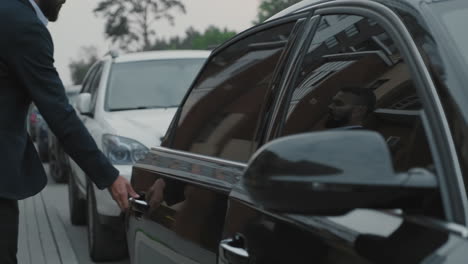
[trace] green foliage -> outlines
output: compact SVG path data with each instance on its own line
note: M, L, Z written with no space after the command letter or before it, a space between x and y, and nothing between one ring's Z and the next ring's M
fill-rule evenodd
M191 27L187 30L184 38L177 37L173 37L168 40L158 39L152 47L153 50L180 49L202 49L200 50L210 49L223 43L229 39L236 35L236 32L226 29L220 29L215 26L210 26L203 32L199 32Z
M185 7L180 0L102 0L94 10L95 14L106 18L105 31L106 37L110 39L114 43L118 43L121 49L126 50L146 50L151 49L152 43L155 37L156 33L153 29L155 22L161 19L167 19L172 25L174 21L173 11L178 10L183 13L186 12Z
M286 8L301 1L302 0L262 0L261 4L260 4L256 22L255 20L253 24L259 24L263 22L267 19Z
M192 48L195 49L208 49L208 48L213 46L217 46L223 43L227 40L231 38L236 35L236 32L227 30L226 27L224 30L220 30L220 29L214 26L209 26L205 31L203 35L197 36L193 38L192 43Z
M97 48L93 46L87 46L81 48L79 55L79 59L70 61L69 67L71 74L71 79L75 85L81 85L88 71L91 67L98 59Z

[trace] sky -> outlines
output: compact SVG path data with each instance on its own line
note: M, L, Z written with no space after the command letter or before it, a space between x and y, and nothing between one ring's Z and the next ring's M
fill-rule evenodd
M68 67L71 60L78 58L81 46L88 46L92 45L96 46L101 54L105 54L111 46L111 43L104 38L104 20L95 16L92 11L100 0L68 0L63 7L58 21L54 23L49 23L48 27L52 35L55 46L55 65L65 85L71 85L70 73ZM182 0L186 7L187 14L176 13L175 24L176 25L172 26L165 22L161 22L154 26L159 37L183 36L186 29L191 26L200 31L202 31L210 25L215 25L222 28L227 27L228 29L240 32L252 26L252 21L255 21L259 0Z

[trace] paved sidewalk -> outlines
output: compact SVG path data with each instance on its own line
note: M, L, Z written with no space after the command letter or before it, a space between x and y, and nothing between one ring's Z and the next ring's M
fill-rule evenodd
M64 224L58 213L57 209L53 206L45 206L52 204L51 197L44 196L42 192L35 196L19 202L20 215L19 228L18 263L23 264L78 264L77 258L67 235Z

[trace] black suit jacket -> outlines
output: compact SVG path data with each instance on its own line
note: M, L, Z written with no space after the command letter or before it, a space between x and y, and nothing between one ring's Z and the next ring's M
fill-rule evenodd
M73 108L69 103L65 93L63 85L54 66L52 38L47 29L39 20L28 0L0 0L0 197L15 200L23 199L36 194L46 185L47 179L44 169L26 129L26 117L30 103L34 102L50 127L66 151L85 172L88 176L101 190L112 184L119 173L109 162L99 149L87 130L77 116Z

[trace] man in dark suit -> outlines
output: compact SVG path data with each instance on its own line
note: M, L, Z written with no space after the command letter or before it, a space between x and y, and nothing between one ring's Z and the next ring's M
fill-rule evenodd
M86 173L91 180L101 189L108 188L113 197L122 209L128 208L128 196L138 197L127 180L119 175L119 171L114 168L100 150L68 102L62 83L54 66L52 38L46 27L47 21L55 21L65 0L0 0L0 172L0 263L16 263L18 228L18 206L17 201L35 195L43 189L47 181L46 175L30 138L26 130L26 117L30 103L34 102L52 130L68 153Z

